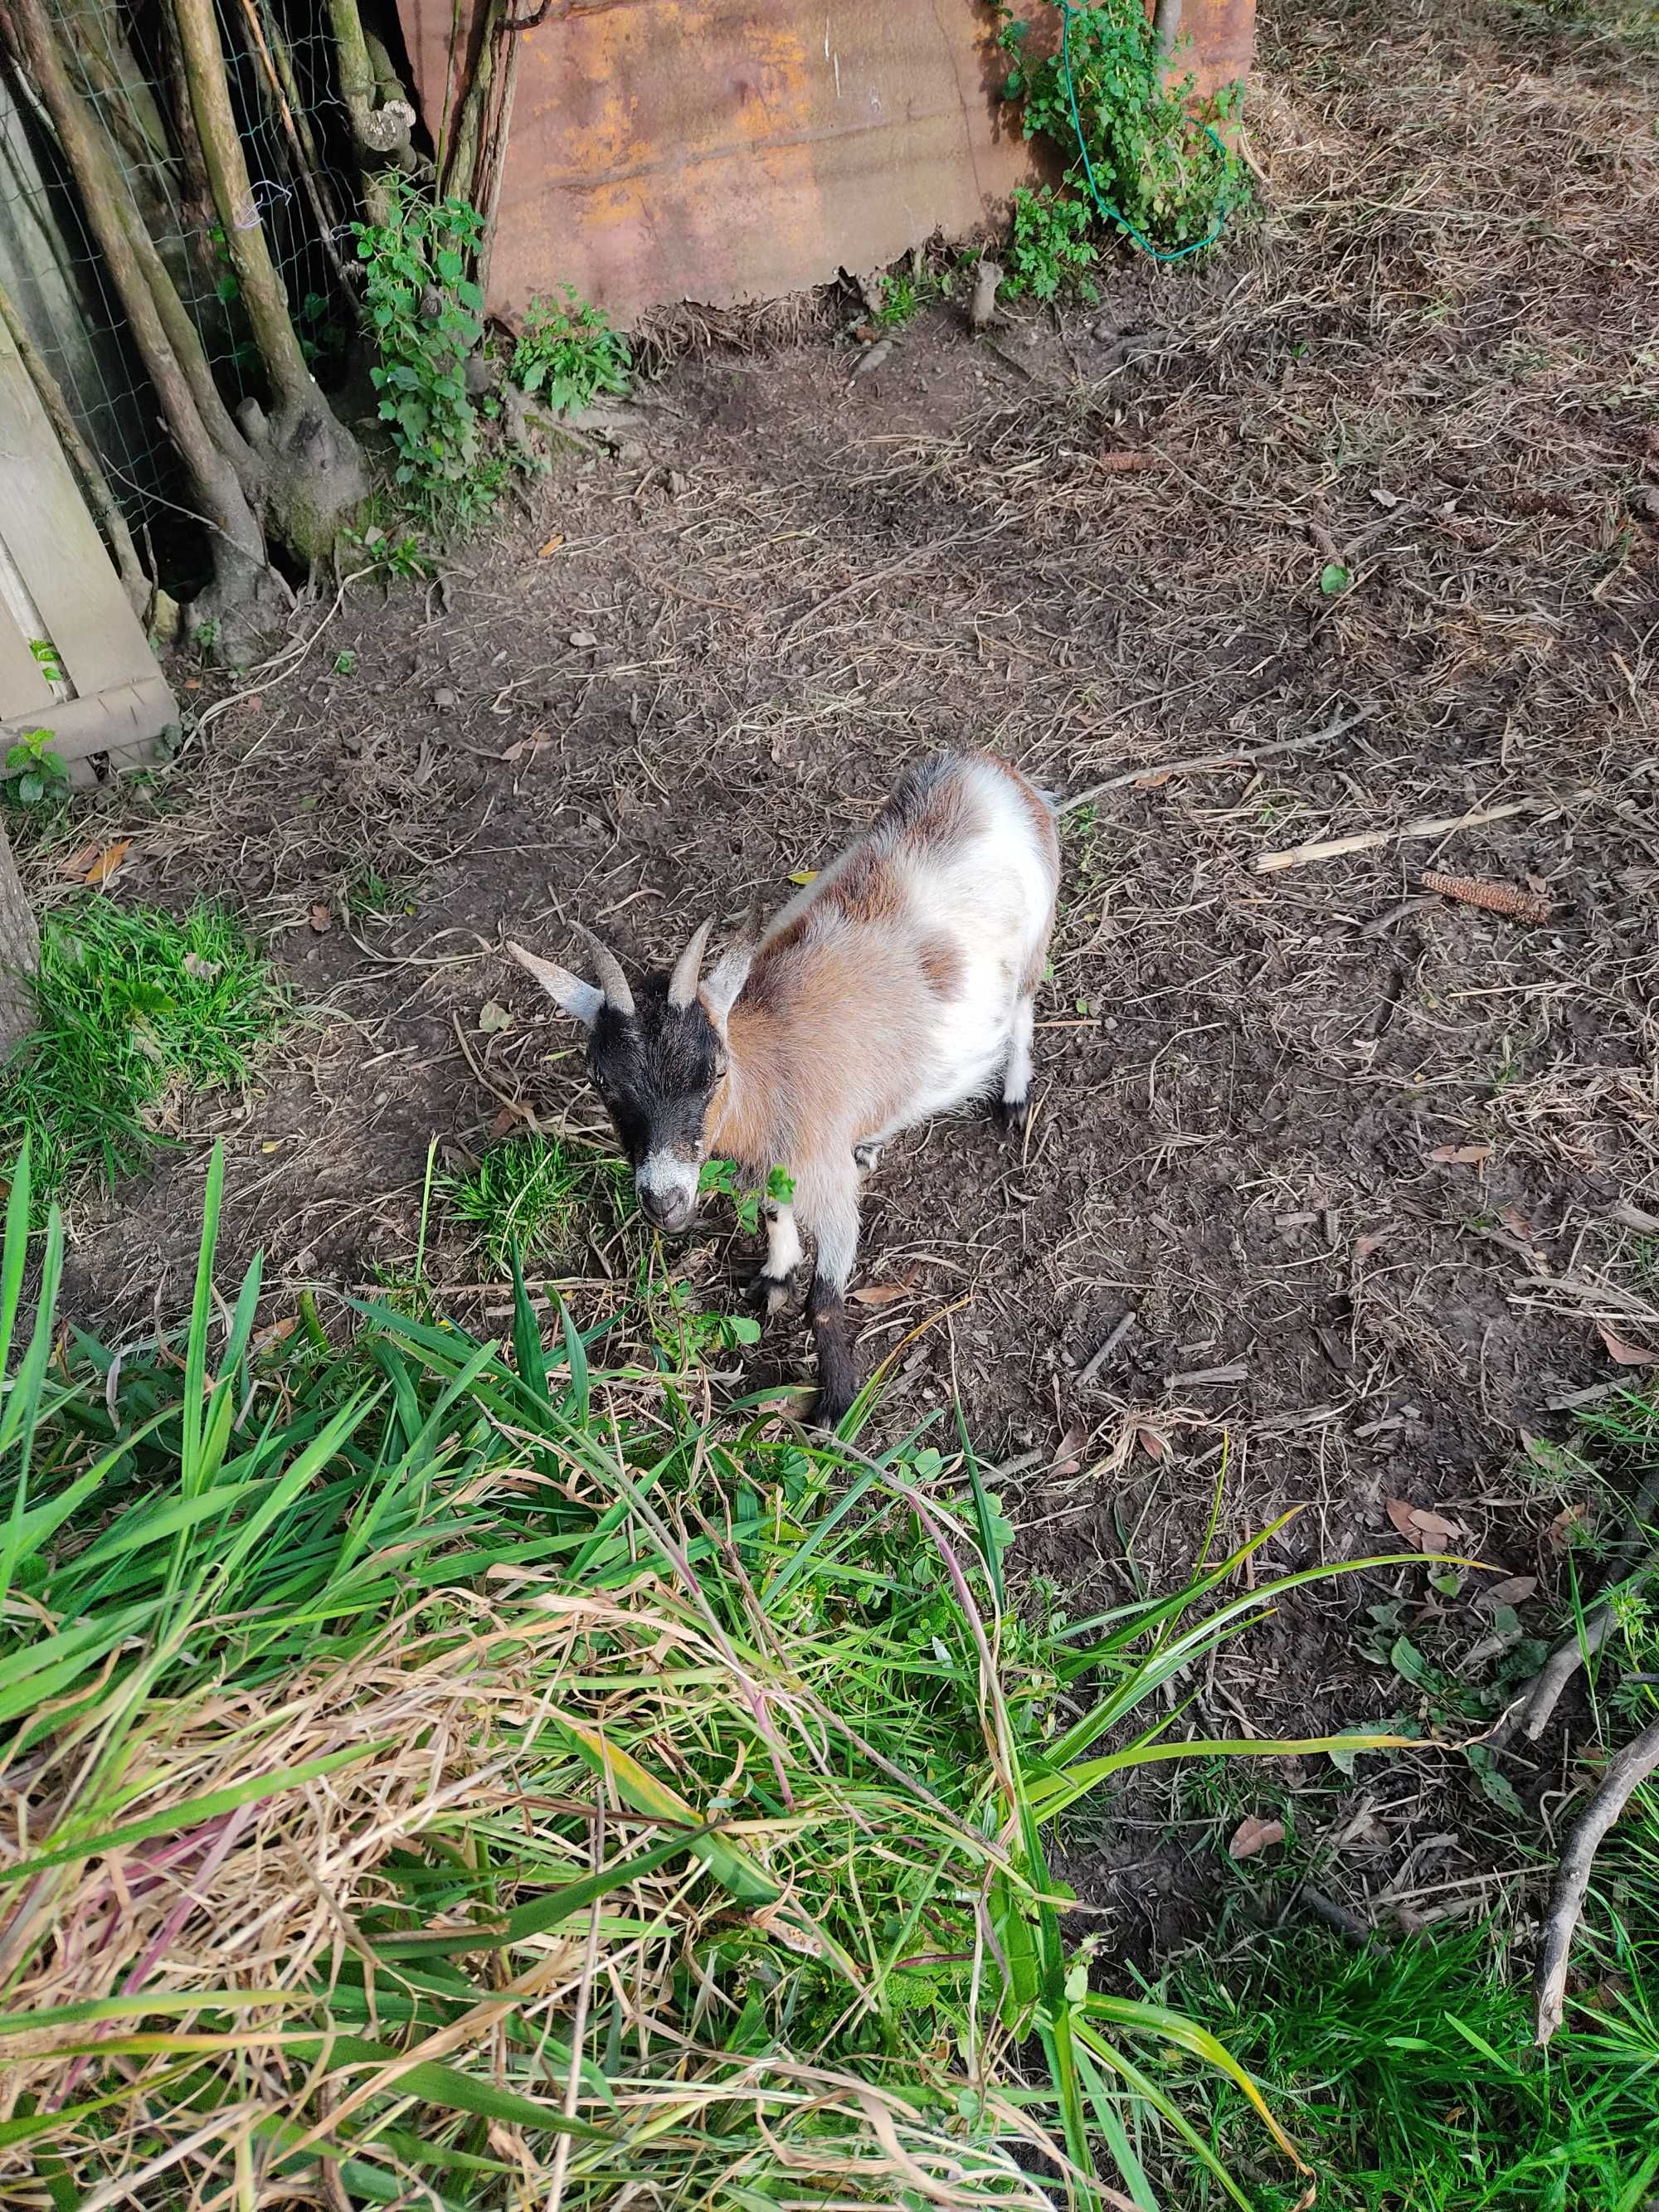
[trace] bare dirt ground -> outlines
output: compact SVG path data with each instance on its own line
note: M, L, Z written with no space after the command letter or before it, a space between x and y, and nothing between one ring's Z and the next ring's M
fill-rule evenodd
M865 1360L897 1352L884 1434L958 1390L1024 1532L1021 1557L1087 1606L1122 1594L1124 1552L1165 1582L1191 1564L1219 1478L1225 1538L1304 1506L1261 1569L1397 1546L1387 1500L1436 1509L1486 1561L1559 1592L1558 1511L1572 1492L1523 1448L1570 1430L1571 1398L1629 1376L1607 1343L1659 1351L1659 1273L1639 1225L1659 1207L1659 66L1585 23L1492 5L1268 11L1249 115L1266 212L1204 267L1114 260L1097 306L1026 314L988 346L948 304L928 310L879 372L848 385L848 300L806 307L786 335L692 347L664 367L644 451L568 466L426 589L356 590L297 669L226 712L155 788L103 794L104 826L136 841L118 890L170 902L221 893L266 934L315 1020L292 1029L246 1110L224 1123L231 1257L265 1246L277 1310L307 1282L349 1288L410 1272L428 1139L477 1152L520 1097L552 1128L599 1133L576 1054L497 949L502 927L553 953L580 918L635 956L666 957L708 911L735 918L756 887L775 900L866 820L902 763L937 745L988 745L1066 795L1106 787L1068 819L1063 916L1039 1038L1038 1114L1024 1157L971 1119L921 1131L891 1149L869 1192L860 1281L902 1294L865 1308ZM1271 1734L1399 1707L1401 1684L1358 1656L1341 1595L1324 1596L1206 1692L1211 1726ZM76 1303L104 1318L185 1304L203 1169L195 1147L76 1228ZM1422 891L1427 868L1532 888L1549 917L1528 923ZM437 1222L428 1269L467 1318L501 1306L471 1251ZM715 1300L753 1263L714 1243L685 1261ZM746 1381L805 1371L796 1323L750 1358ZM579 1314L611 1298L597 1249L572 1257ZM399 886L389 916L350 912L367 870ZM1337 855L1264 872L1268 856L1334 839ZM479 1030L488 1000L512 1009L511 1029Z

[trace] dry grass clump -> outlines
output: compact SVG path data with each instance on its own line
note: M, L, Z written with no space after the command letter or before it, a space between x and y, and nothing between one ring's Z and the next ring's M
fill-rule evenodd
M0 1562L0 2192L17 2206L638 2203L1104 2203L1097 2160L1196 2162L1238 2192L1139 2045L1148 2040L1226 2073L1291 2150L1249 2080L1194 2021L1101 1987L1065 1938L1042 1830L1127 1767L1234 1747L1170 1740L1164 1690L1307 1577L1227 1595L1240 1554L1179 1593L1062 1631L1006 1612L1000 1565L1007 1533L972 1455L808 1446L760 1406L699 1425L667 1381L595 1375L570 1317L550 1351L520 1285L510 1356L421 1312L365 1305L355 1343L331 1343L313 1309L293 1335L256 1331L258 1266L228 1309L211 1284L222 1173L216 1157L192 1322L182 1342L109 1349L54 1335L62 1230L52 1220L35 1327L8 1380L0 1437L12 1509ZM27 1156L14 1179L0 1277L0 1359L15 1338L30 1192Z

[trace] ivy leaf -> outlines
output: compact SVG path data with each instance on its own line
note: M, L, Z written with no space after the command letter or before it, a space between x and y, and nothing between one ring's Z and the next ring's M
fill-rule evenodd
M1350 587L1352 580L1350 572L1346 567L1338 562L1333 562L1327 564L1322 572L1320 581L1321 591L1325 596L1333 598L1343 595Z

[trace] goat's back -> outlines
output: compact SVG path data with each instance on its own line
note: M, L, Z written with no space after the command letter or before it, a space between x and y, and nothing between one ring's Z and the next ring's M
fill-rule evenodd
M1053 808L1020 774L985 754L941 754L908 769L868 831L829 865L769 925L734 1013L776 1024L793 1042L791 1074L810 1082L807 1063L823 1063L823 1077L860 1135L921 1119L986 1089L1004 1061L1016 1006L1041 980L1058 890L1060 854Z

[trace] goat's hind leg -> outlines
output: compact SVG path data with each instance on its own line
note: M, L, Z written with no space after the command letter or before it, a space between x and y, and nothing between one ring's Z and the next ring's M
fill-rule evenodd
M1033 1073L1032 1050L1035 1023L1035 993L1028 993L1016 1003L1011 1026L1008 1052L1004 1068L1002 1091L997 1111L1003 1127L1012 1134L1023 1135L1029 1123L1030 1088Z
M856 1255L859 1229L858 1187L851 1172L813 1193L810 1222L817 1245L815 1270L805 1310L814 1340L819 1383L817 1419L821 1427L837 1427L857 1396L858 1386L852 1329L846 1308L846 1291Z

